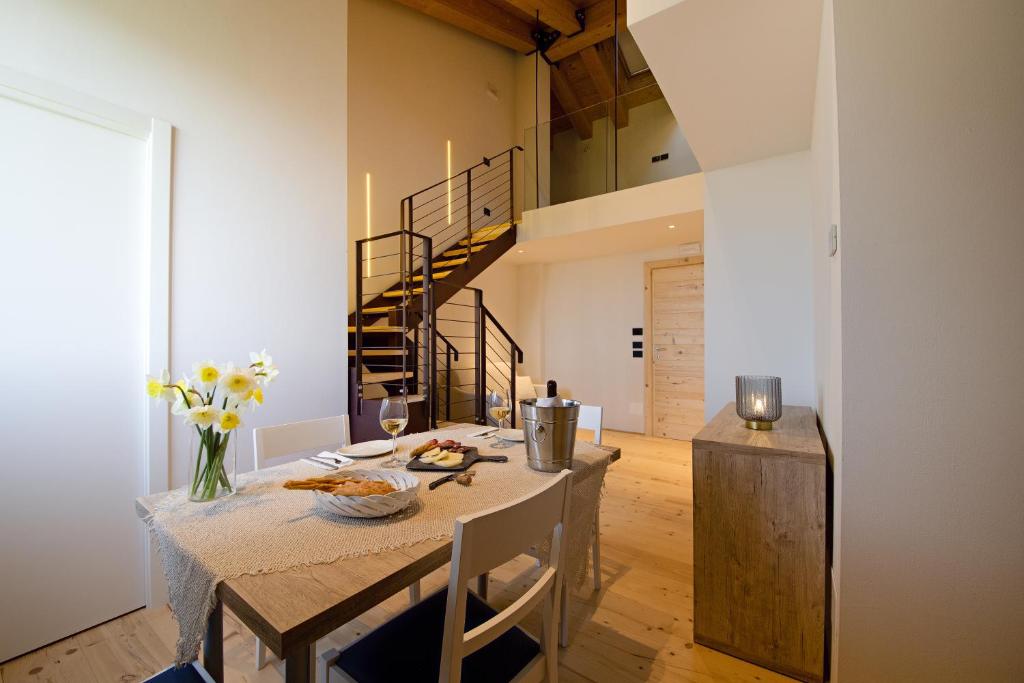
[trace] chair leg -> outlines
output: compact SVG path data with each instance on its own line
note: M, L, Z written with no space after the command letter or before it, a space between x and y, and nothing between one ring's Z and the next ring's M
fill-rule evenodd
M410 605L414 605L420 602L421 598L421 585L419 580L418 580L412 584L408 587L409 593L409 599Z
M595 512L592 549L592 559L594 587L595 591L600 591L601 587L600 541L600 529L599 504Z
M541 649L545 656L546 682L551 683L556 683L558 672L558 647L556 630L558 626L554 617L555 600L553 595L549 595L543 602Z
M488 598L489 573L485 572L477 577L477 593L482 600L486 602Z
M561 601L559 625L559 643L561 647L568 647L569 643L569 606L568 595L569 591L568 580L563 582L561 594Z
M267 660L267 649L258 636L256 639L256 670L258 671L265 667Z

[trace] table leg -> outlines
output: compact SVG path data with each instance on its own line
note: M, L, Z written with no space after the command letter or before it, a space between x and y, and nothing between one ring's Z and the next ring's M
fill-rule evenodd
M285 657L285 683L312 683L315 670L315 644L311 644L297 649Z
M212 679L217 683L224 683L223 646L223 603L218 599L208 619L203 648L203 667Z

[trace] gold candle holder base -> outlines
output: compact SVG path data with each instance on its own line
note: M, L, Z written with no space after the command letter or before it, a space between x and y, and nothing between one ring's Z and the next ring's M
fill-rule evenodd
M746 428L753 430L773 430L773 423L769 421L751 420L745 420L744 424Z

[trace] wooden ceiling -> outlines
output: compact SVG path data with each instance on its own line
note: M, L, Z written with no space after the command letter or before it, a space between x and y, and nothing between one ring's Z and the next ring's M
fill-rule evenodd
M536 51L535 30L560 34L543 54L554 66L551 71L551 107L552 133L574 128L582 139L591 138L593 121L608 115L608 101L616 95L616 68L618 72L618 94L623 95L617 103L617 124L620 128L628 124L628 109L663 97L650 70L630 77L621 56L615 54L614 37L617 23L619 31L626 30L626 0L604 0L396 0L404 5L524 54ZM582 10L585 28L581 31L576 12Z

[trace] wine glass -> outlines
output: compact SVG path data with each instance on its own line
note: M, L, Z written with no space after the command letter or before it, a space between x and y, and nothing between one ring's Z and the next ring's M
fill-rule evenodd
M399 467L405 464L396 457L397 435L404 430L408 422L409 416L407 399L404 393L399 396L389 396L382 400L380 412L380 423L385 432L392 436L392 450L391 457L386 461L382 463L382 467Z
M504 390L499 388L491 391L488 398L489 411L491 416L497 421L499 429L501 428L505 419L510 415L511 409L509 398Z

